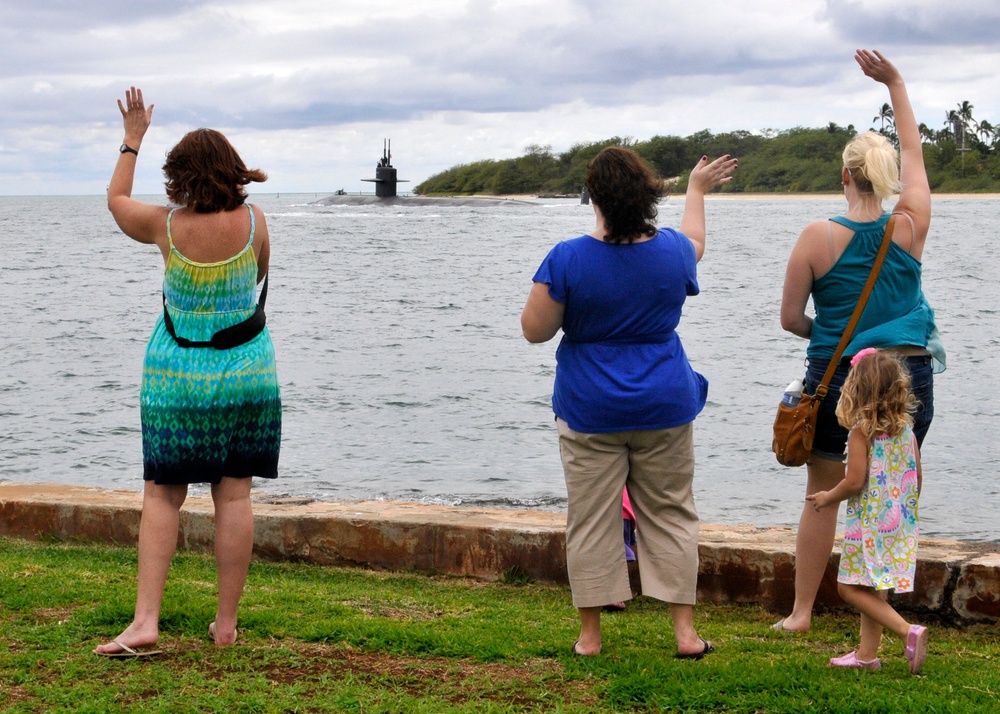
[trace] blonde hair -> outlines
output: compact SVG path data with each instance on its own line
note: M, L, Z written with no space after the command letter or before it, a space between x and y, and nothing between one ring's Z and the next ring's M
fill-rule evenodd
M837 419L845 429L859 429L869 440L880 434L897 435L908 425L913 424L912 413L918 405L910 390L911 378L906 367L895 355L879 350L864 356L853 365L843 385L836 410Z
M872 193L881 200L900 192L900 172L897 151L885 136L873 131L868 131L858 136L847 144L843 152L843 163L850 173L858 188L863 193Z

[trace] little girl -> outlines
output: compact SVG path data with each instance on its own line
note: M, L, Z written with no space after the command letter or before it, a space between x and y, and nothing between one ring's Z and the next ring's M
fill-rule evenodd
M910 413L916 405L910 391L910 376L900 361L889 353L870 348L862 350L851 360L852 367L843 386L835 415L843 427L850 430L845 478L831 490L818 492L806 497L818 510L848 499L843 547L838 576L838 591L843 600L861 612L860 644L856 651L830 660L830 666L880 670L881 664L877 656L884 627L902 638L911 673L918 674L926 657L928 628L906 622L885 599L890 588L899 593L912 591L916 564L918 528L917 501L922 482L919 454Z

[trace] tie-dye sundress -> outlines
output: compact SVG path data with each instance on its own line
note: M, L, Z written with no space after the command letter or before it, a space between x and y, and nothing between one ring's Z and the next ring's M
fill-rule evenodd
M144 470L144 479L160 484L218 483L222 477L276 477L281 434L281 405L273 346L267 328L248 343L226 350L204 347L181 348L167 332L161 312L146 349L140 397ZM253 248L255 221L252 208L248 205L251 223L249 240L241 252L228 260L203 264L185 258L173 245L171 230L172 210L166 219L170 250L164 274L163 291L176 334L193 341L209 340L215 332L240 322L255 313L258 264Z
M868 456L868 476L865 489L847 500L845 532L837 582L872 587L878 590L894 589L897 593L912 592L916 565L919 528L918 509L917 443L909 426L895 437L883 435L873 439Z

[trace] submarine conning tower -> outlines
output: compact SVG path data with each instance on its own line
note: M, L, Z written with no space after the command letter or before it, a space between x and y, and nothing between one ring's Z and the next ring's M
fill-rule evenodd
M392 198L397 196L397 184L408 181L397 178L397 171L391 164L391 140L385 139L383 146L383 155L376 167L376 177L373 179L362 179L363 181L375 183L375 196L381 198Z

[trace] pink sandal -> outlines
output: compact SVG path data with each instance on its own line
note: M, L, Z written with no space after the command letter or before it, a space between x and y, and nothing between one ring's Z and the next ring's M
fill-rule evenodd
M904 653L910 664L910 670L911 674L919 674L926 657L929 633L927 628L919 625L912 625L908 631L907 640Z
M858 659L856 650L845 655L829 659L829 666L833 667L852 668L857 668L873 670L879 670L881 667L880 659L876 658L870 661L863 661Z

